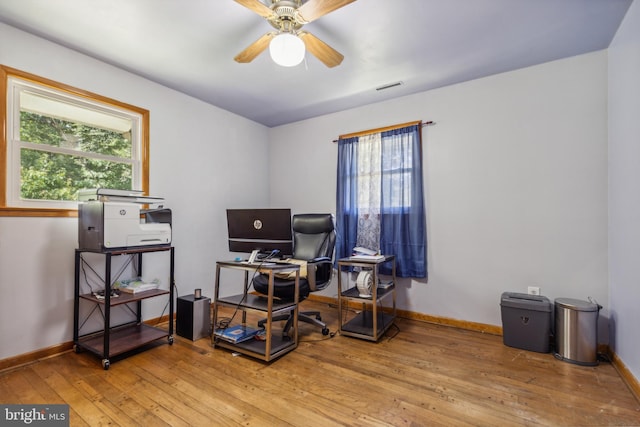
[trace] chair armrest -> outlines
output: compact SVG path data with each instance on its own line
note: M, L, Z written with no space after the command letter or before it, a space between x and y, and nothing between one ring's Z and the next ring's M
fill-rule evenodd
M311 292L317 291L323 289L330 282L333 267L331 258L327 257L318 257L307 261L307 281L310 287Z

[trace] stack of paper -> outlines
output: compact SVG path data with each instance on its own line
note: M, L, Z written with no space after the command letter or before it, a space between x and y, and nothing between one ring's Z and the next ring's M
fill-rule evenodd
M376 251L361 247L354 247L352 255L350 258L356 260L381 260L385 259L385 256L380 254Z
M140 280L133 280L131 281L122 281L118 289L123 292L133 294L150 290L157 289L160 285L156 282L144 282Z

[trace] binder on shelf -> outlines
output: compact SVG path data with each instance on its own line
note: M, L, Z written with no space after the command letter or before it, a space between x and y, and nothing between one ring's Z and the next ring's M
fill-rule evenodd
M252 338L257 334L262 331L262 329L258 329L247 326L248 325L239 324L229 327L216 329L214 333L216 337L235 344L248 340Z

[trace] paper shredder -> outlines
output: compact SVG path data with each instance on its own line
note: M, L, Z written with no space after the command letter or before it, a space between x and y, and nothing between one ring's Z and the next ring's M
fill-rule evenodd
M520 293L504 292L501 297L501 312L503 327L503 343L508 346L536 352L545 353L550 352L551 327L551 316L552 306L550 301L547 297Z

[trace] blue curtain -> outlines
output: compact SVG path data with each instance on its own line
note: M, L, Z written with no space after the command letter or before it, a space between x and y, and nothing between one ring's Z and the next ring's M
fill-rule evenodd
M358 207L357 204L357 149L358 137L341 139L340 138L338 147L337 186L336 225L337 230L335 251L336 266L338 259L347 257L352 254L352 249L357 246Z
M396 254L397 276L423 278L427 276L426 243L426 217L424 203L421 140L421 125L382 132L382 181L381 236L380 249L383 254ZM382 273L389 274L391 269L384 265L381 269Z
M401 277L423 278L427 277L427 267L426 218L424 200L421 140L421 124L382 133L382 167L381 228L380 249L382 253L396 255L396 276ZM336 221L337 230L336 251L336 259L350 256L357 240L358 214L357 191L358 137L339 140L338 154ZM384 264L379 271L383 274L391 274L391 268Z

